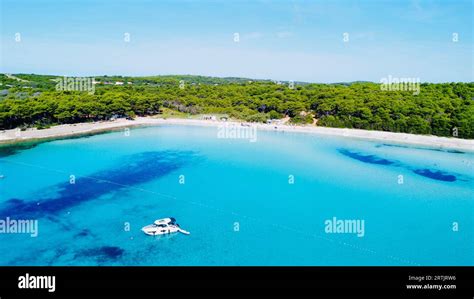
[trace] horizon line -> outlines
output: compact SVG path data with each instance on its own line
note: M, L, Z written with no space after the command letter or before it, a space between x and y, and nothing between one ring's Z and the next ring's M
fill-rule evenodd
M311 84L331 84L354 83L367 83L382 84L382 82L378 82L370 80L339 81L329 82L315 82L295 80L288 80L264 79L247 77L231 76L217 76L197 74L166 74L144 75L128 75L118 74L110 75L112 74L94 75L82 75L78 76L74 75L64 75L41 73L20 73L0 72L0 74L5 75L35 75L44 76L67 77L79 77L83 78L88 77L92 78L97 77L128 77L132 78L155 77L178 76L207 77L207 78L228 79L242 79L258 81L283 82L289 82ZM462 83L474 83L474 79L473 81L453 81L433 82L427 81L419 82L419 84L439 84ZM419 79L419 77L407 77L409 76L394 77L390 74L386 76L392 76L393 78L404 79ZM387 77L382 77L381 80L386 78ZM403 81L399 83L405 83Z

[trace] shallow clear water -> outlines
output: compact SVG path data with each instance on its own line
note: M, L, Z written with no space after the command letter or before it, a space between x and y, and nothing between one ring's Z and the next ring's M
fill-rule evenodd
M38 237L26 234L0 234L0 265L474 265L474 154L448 152L350 139L304 134L258 131L257 142L238 139L218 139L216 128L183 126L162 126L132 129L129 136L116 132L80 138L56 140L22 148L3 148L0 165L0 219L38 219ZM149 237L139 230L156 219L172 216L192 235L177 234L161 237ZM334 218L341 220L364 220L364 235L360 237L353 233L327 233L325 222ZM75 175L75 184L70 184L71 175Z

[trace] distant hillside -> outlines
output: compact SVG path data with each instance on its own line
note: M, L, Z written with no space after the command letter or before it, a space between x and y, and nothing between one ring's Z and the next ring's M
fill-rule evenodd
M125 84L129 83L136 85L155 85L178 84L182 81L186 84L203 84L207 85L224 84L247 84L251 82L273 82L277 83L277 81L266 79L257 79L234 77L215 77L195 75L168 75L146 76L110 76L105 75L101 76L88 76L103 84L106 83L114 84L117 82L121 82ZM54 89L56 83L54 79L64 77L62 76L29 74L11 74L15 77L25 81L16 80L9 77L5 74L0 74L0 84L9 87L29 87L50 90ZM297 81L292 83L301 85L310 83ZM289 84L289 81L281 81L280 84Z

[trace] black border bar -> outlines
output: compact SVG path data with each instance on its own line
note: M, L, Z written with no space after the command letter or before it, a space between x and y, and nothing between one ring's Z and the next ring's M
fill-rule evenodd
M474 298L474 267L468 267L0 267L0 298L24 298L29 297L62 298L80 298L122 296L133 298L160 298L182 296L191 297L226 297L273 296L277 295L292 298L298 297L313 298L323 296L327 297L364 298ZM55 276L56 286L55 292L51 293L44 289L18 289L19 276L27 274L38 276ZM407 290L407 284L427 284L456 285L455 289L437 290L433 289ZM410 280L410 276L422 277L432 280L419 282ZM455 280L443 281L434 281L441 276L455 278Z

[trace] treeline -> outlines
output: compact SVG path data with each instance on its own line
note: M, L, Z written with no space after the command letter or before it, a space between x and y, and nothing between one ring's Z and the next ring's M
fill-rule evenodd
M420 93L415 95L412 91L382 91L379 84L365 82L349 84L298 84L294 86L264 81L252 82L243 79L237 82L218 81L219 83L206 84L198 81L206 77L188 77L183 87L182 76L122 78L134 83L121 86L107 85L96 85L95 93L91 95L86 92L68 91L56 91L50 88L27 88L16 86L10 87L7 93L0 97L0 128L6 129L36 125L41 127L55 124L102 120L117 116L154 115L163 107L190 114L227 114L231 117L242 120L259 122L289 116L292 123L311 123L316 120L319 126L341 127L421 134L429 134L474 139L474 83L421 84ZM27 77L31 82L35 82L34 75ZM113 80L121 77L108 77Z
M41 128L56 124L74 123L92 121L105 120L115 117L131 117L157 114L163 101L156 94L150 93L136 93L131 89L126 91L99 91L91 95L86 92L66 91L61 92L53 91L44 92L21 99L12 97L8 97L0 101L0 128L5 129L35 125Z

